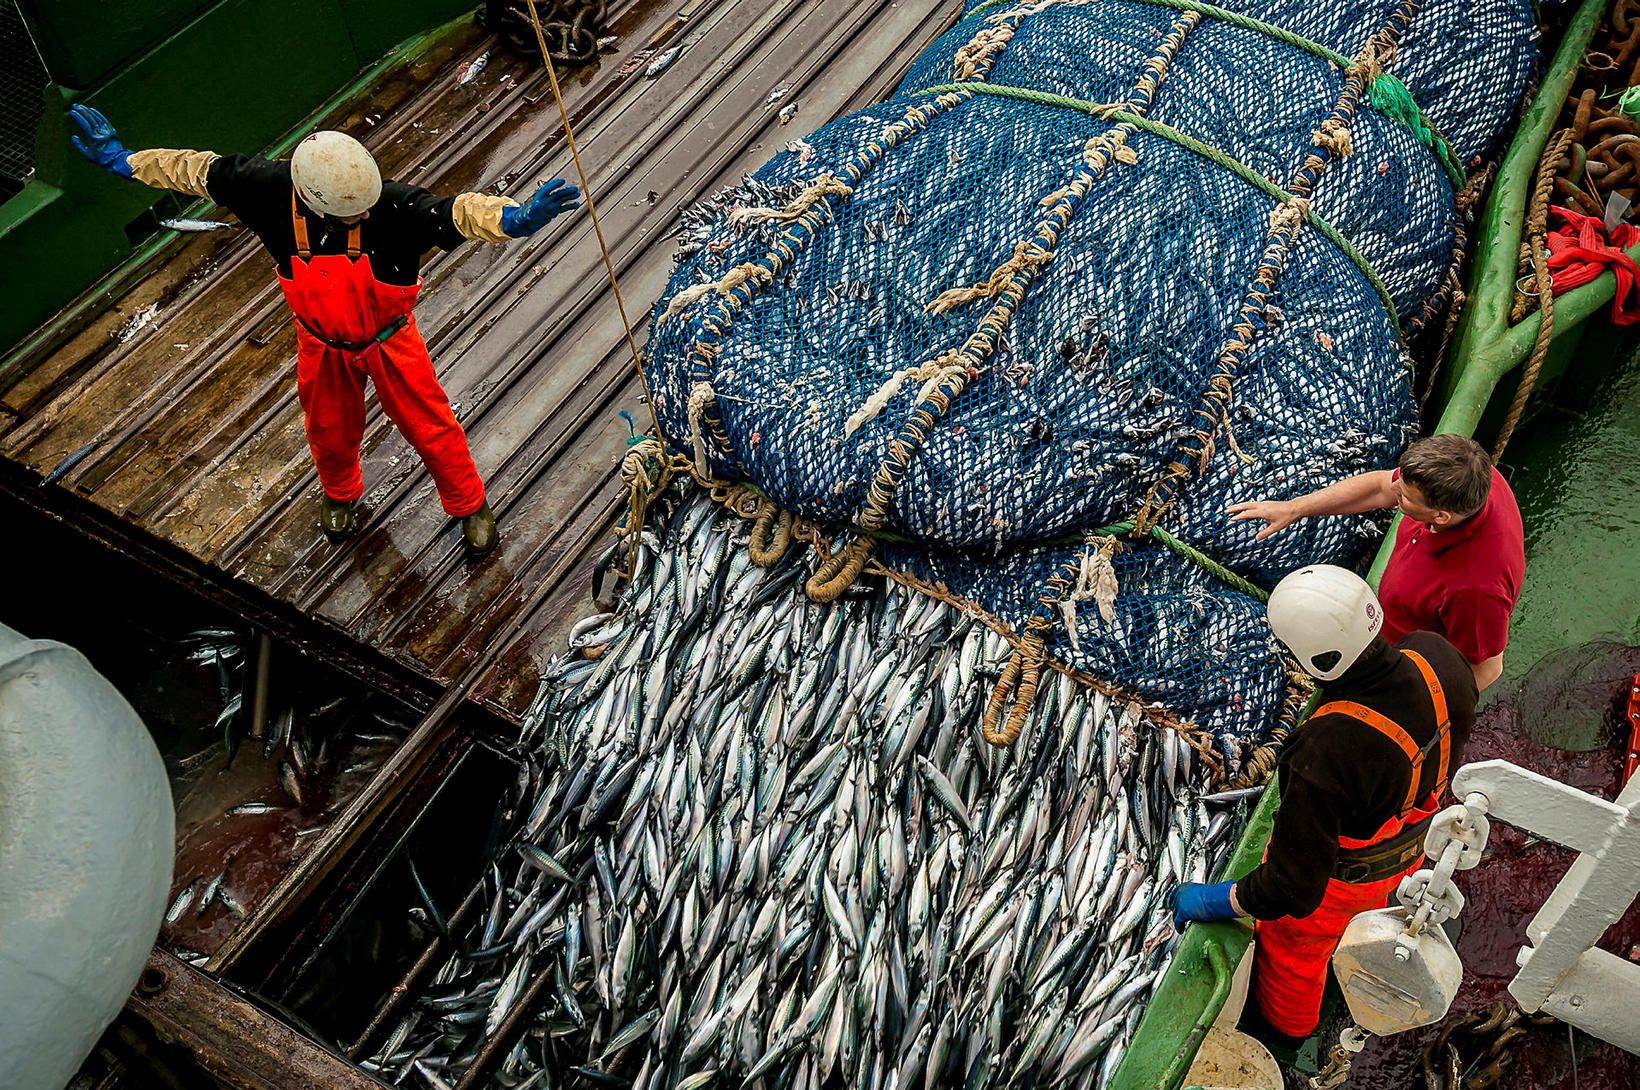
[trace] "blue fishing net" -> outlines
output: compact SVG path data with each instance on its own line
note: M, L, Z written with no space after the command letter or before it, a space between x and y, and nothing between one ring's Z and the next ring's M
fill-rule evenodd
M1416 425L1403 333L1419 324L1453 263L1462 172L1498 149L1538 60L1529 0L1329 3L1235 1L1216 9L1181 0L1013 0L977 4L915 62L896 96L790 142L757 173L685 214L677 270L656 311L645 370L669 444L715 477L748 481L779 505L837 528L870 526L878 560L933 582L1020 627L1036 612L1049 573L1093 549L1089 533L1144 517L1261 587L1305 562L1357 563L1380 532L1367 516L1308 520L1265 542L1224 512L1235 500L1293 497L1359 472L1391 466ZM1285 680L1257 598L1152 539L1127 537L1111 558L1118 589L1111 618L1084 601L1047 633L1050 654L1243 743L1273 723ZM933 392L959 373L960 389L945 408ZM1264 24L1238 25L1225 9Z

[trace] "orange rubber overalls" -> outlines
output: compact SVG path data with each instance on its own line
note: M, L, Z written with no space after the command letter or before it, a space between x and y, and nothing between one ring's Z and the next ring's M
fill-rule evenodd
M1437 729L1431 741L1420 749L1402 727L1369 708L1350 700L1323 703L1312 715L1342 714L1355 719L1395 742L1409 760L1411 771L1407 795L1400 810L1364 841L1340 836L1338 857L1321 905L1307 917L1257 921L1253 990L1265 1019L1274 1029L1293 1037L1307 1037L1317 1027L1330 958L1351 919L1360 912L1383 907L1404 876L1423 864L1422 843L1429 819L1439 809L1450 771L1450 721L1443 689L1428 662L1415 652L1401 650L1419 669L1432 700ZM1417 796L1427 754L1438 745L1436 786L1420 801Z
M382 283L374 277L370 257L360 250L360 224L350 226L346 254L312 256L305 219L292 192L292 219L296 245L289 277L279 276L284 295L298 323L297 387L310 447L324 493L334 501L353 502L363 494L359 455L365 420L364 384L367 377L373 382L384 411L417 452L433 478L445 512L457 518L475 513L485 501L484 486L471 456L464 431L455 418L411 312L421 286Z

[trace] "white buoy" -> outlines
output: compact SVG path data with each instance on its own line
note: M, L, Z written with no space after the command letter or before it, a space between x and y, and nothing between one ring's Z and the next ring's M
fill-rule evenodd
M121 1008L137 979L160 928L171 881L174 846L174 810L164 764L148 732L132 708L78 651L54 641L31 640L0 624L0 1012L0 1085L12 1090L61 1090Z

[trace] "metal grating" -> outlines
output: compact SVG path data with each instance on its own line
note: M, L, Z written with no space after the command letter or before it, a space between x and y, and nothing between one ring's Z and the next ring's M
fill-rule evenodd
M0 0L0 201L18 192L33 174L36 134L44 104L43 93L50 82L43 61L24 21L17 0Z

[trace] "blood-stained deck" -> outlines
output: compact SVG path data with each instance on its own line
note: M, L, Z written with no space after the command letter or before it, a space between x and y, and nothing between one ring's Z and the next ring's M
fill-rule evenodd
M648 418L588 217L582 213L512 246L467 245L429 261L418 317L504 528L499 551L476 565L463 560L458 526L444 515L420 462L372 401L363 448L367 512L361 533L341 547L326 543L315 529L319 495L294 390L294 329L263 251L245 231L183 236L132 286L114 294L74 335L0 384L0 482L7 490L200 586L297 642L434 700L460 692L513 720L529 706L542 662L587 600L587 571L621 501L616 475L628 434L616 411ZM672 231L681 208L753 169L782 143L888 93L918 51L955 20L957 0L687 0L682 9L636 0L617 17L618 50L594 69L564 73L564 92L638 339L672 266ZM476 31L452 34L352 98L320 122L362 136L389 175L445 192L474 189L517 193L552 175L574 176L545 73ZM645 78L650 59L686 47L658 77ZM489 63L466 84L457 70L488 51ZM41 477L78 454L58 483L41 488ZM788 125L777 114L794 103L799 111Z

